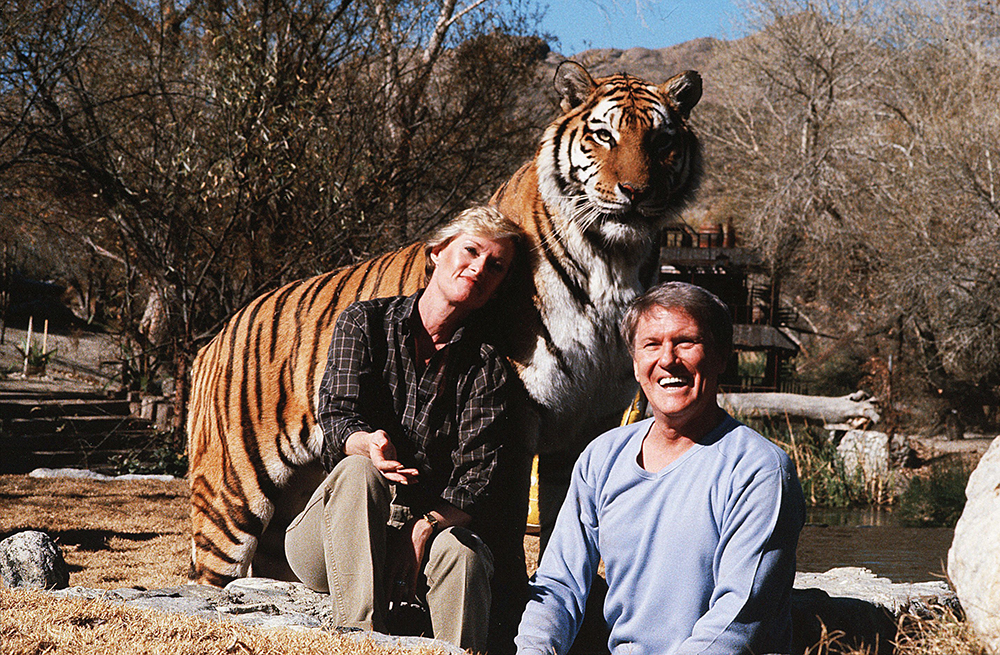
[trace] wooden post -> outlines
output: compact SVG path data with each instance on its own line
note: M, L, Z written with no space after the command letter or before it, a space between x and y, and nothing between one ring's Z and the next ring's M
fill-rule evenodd
M32 338L33 326L33 316L29 316L29 320L24 350L25 356L23 370L23 374L27 377Z
M44 325L42 353L43 358L47 351L47 343L49 320L45 318Z

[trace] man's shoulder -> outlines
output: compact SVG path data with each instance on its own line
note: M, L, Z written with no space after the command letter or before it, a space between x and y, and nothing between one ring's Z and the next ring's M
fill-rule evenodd
M793 465L787 454L781 447L752 428L728 417L723 426L725 433L716 443L720 451L745 465L753 465L760 468L771 469L787 469Z

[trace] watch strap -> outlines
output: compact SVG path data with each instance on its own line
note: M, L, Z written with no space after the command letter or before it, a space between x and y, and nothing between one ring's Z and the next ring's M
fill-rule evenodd
M436 532L439 528L440 524L439 520L434 517L429 511L421 517L430 524L433 532Z

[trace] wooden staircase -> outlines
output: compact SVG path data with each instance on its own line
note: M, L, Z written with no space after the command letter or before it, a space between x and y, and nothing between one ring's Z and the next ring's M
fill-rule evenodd
M0 388L0 473L15 474L27 473L36 468L85 468L106 473L113 472L115 458L135 458L154 444L157 436L151 421L133 417L128 399L100 391L17 388Z

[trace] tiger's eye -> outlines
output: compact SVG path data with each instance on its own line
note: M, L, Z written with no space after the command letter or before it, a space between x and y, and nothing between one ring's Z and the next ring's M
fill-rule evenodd
M600 128L593 133L596 139L610 146L614 144L614 138L612 134L608 129Z
M673 135L665 132L661 132L652 139L651 145L654 152L661 156L667 155L674 145L674 139Z

